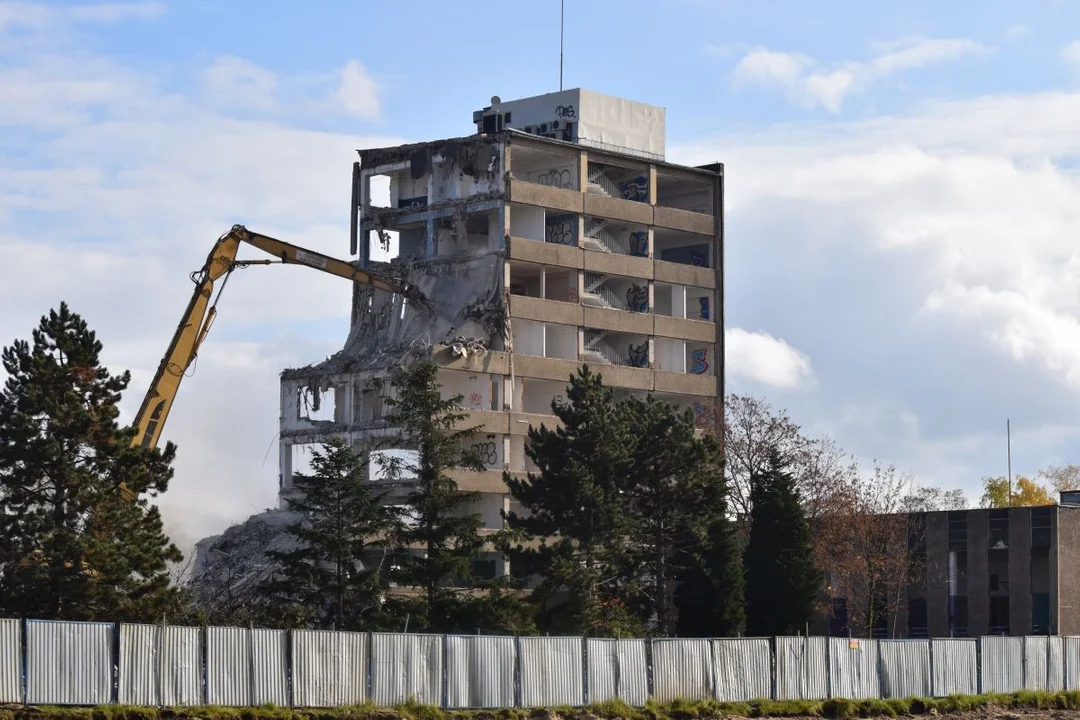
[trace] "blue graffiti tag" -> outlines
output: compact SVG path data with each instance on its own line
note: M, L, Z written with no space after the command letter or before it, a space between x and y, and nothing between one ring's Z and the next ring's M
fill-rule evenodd
M691 355L693 363L690 372L694 374L703 374L709 370L709 364L707 360L707 349L695 349Z
M640 368L647 367L649 362L648 355L648 341L636 347L632 344L629 345L629 359L631 366Z
M626 182L619 183L619 190L625 199L640 202L648 202L649 198L649 191L648 178L645 176L639 176Z
M641 257L647 257L648 253L648 231L638 231L630 234L630 250L632 256Z
M691 250L690 253L692 264L698 267L704 267L707 265L705 257L703 253L696 251Z
M700 317L703 319L710 319L710 297L699 297L700 309Z

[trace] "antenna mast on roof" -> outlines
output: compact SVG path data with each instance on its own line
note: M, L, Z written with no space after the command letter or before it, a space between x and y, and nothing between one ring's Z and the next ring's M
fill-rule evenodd
M561 9L560 16L560 54L559 77L559 90L563 91L563 66L564 44L564 29L565 7L565 0L560 0Z

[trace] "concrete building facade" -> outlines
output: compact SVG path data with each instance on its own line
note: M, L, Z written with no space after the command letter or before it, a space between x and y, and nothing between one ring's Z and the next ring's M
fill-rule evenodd
M883 637L974 637L990 635L1080 635L1080 579L1075 570L1080 562L1080 505L1063 497L1062 503L1053 506L976 509L922 513L906 516L916 565L926 570L907 587L906 603L888 617L880 617L873 634ZM831 598L831 615L826 621L830 635L848 635L846 599L839 596Z
M287 496L305 445L344 434L359 451L393 444L394 431L384 420L392 370L413 356L433 357L439 365L444 397L461 395L471 426L483 427L472 439L489 470L455 474L460 488L483 493L475 508L491 531L502 527L501 511L513 509L501 474L530 471L524 447L529 426L557 425L550 403L563 396L569 378L585 362L620 394L649 393L680 408L692 408L703 425L711 421L723 397L723 166L685 167L664 161L664 109L581 89L491 105L474 114L475 135L360 152L354 171L352 256L360 266L414 282L434 304L434 313L410 305L406 298L358 286L354 289L352 327L344 349L323 363L281 374L280 488ZM396 245L399 254L388 262L376 262L377 248ZM496 575L506 570L500 557L479 558Z

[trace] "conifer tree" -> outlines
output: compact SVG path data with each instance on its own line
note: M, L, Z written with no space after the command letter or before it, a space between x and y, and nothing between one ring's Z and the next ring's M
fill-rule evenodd
M815 564L809 528L792 476L780 454L771 451L765 469L754 477L751 493L752 506L750 535L745 557L747 635L757 636L790 635L803 631L811 620L821 589L821 575Z
M744 577L742 561L742 550L739 544L734 520L727 517L726 501L721 499L710 513L712 518L707 527L704 541L695 555L694 560L681 574L676 599L678 610L677 634L682 637L728 637L736 635L741 629L745 621Z
M312 473L293 475L295 492L287 498L288 508L299 517L286 529L298 547L289 551L268 553L269 559L278 564L279 570L266 588L284 624L324 629L363 630L371 628L380 612L388 585L391 546L390 539L397 528L397 514L393 507L384 503L386 493L376 493L367 477L368 454L358 455L339 437L312 452Z
M167 575L167 563L181 561L181 554L163 533L160 513L151 501L167 489L177 448L169 442L164 449L130 447L135 430L118 426L118 403L131 378L128 372L114 376L99 362L102 345L83 319L64 303L41 319L29 342L20 339L2 351L2 363L7 376L0 398L0 615L49 619L130 621L158 621L178 598ZM131 497L120 493L123 484Z
M711 434L698 438L693 411L678 413L674 407L650 396L644 399L631 397L618 403L619 416L628 424L632 451L625 490L633 523L632 580L636 608L641 621L650 625L657 634L670 637L676 633L680 614L676 599L681 578L696 561L695 555L707 541L710 522L716 509L722 509L724 489L719 445Z
M507 513L510 562L523 573L539 574L543 579L531 596L542 610L538 619L542 628L550 632L595 635L631 634L642 631L642 625L627 602L627 591L633 565L632 540L635 533L633 507L627 489L637 437L610 389L602 386L602 378L584 365L570 380L566 402L553 401L552 410L563 426L554 429L543 426L530 428L525 452L539 470L522 477L503 474L511 494L529 513ZM537 547L529 547L527 541L538 540Z
M389 481L414 483L415 487L405 501L407 517L399 536L400 546L398 584L418 588L421 592L421 603L410 605L410 627L421 626L437 633L458 630L469 605L468 592L476 583L471 562L484 548L485 542L479 531L483 528L482 518L468 507L480 497L479 492L462 492L448 472L457 468L480 471L486 469L478 453L464 442L478 429L458 427L468 416L461 395L443 399L437 376L438 368L432 361L417 361L397 369L391 380L397 396L386 399L391 411L386 416L387 423L399 430L408 455L383 453L380 457L384 478Z

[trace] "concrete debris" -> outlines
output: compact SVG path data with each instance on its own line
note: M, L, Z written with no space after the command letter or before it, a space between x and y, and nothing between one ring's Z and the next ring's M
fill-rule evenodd
M239 598L250 592L274 573L276 567L268 560L267 553L273 551L287 552L296 549L297 542L285 532L286 527L297 521L298 516L289 510L271 509L229 528L221 535L206 538L196 543L194 565L191 578L192 587L197 596L208 598Z

